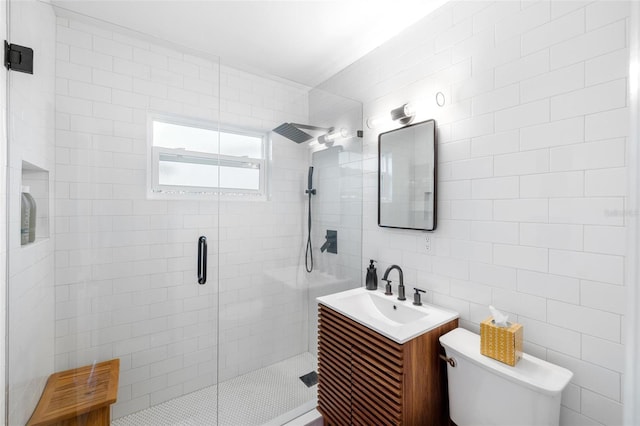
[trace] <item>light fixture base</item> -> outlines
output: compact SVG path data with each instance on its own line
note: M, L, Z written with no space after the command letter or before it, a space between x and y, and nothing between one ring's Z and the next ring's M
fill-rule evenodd
M415 114L409 114L410 109L408 103L406 103L398 108L392 109L390 113L392 120L397 121L404 125L411 123L415 117Z

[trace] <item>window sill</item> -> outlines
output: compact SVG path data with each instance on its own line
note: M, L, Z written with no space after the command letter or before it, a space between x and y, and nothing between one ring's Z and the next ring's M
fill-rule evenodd
M208 202L224 201L239 202L262 202L269 201L270 197L265 194L218 193L196 192L166 192L162 191L158 192L153 192L149 191L147 194L147 200L190 200Z

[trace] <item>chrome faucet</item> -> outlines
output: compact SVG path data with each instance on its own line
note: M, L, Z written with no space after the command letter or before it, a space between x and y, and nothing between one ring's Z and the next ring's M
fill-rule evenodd
M398 271L399 277L398 296L398 300L402 301L406 300L405 293L405 289L403 281L403 272L401 268L397 265L391 265L386 270L382 279L384 281L387 283L385 289L386 289L385 294L388 295L392 295L391 286L391 281L387 278L391 270L395 269Z

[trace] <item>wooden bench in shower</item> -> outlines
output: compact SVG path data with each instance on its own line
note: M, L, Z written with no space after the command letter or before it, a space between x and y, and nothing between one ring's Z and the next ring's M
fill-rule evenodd
M48 426L52 425L65 426L109 426L111 422L110 415L110 407L117 399L120 359L115 359L108 361L52 374L48 380L40 400L27 426Z

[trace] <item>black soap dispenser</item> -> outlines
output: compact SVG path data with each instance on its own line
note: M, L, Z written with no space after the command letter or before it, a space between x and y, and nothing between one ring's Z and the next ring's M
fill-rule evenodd
M369 290L377 290L378 283L377 272L375 267L374 264L375 261L371 258L369 267L367 268L366 283L366 289Z

